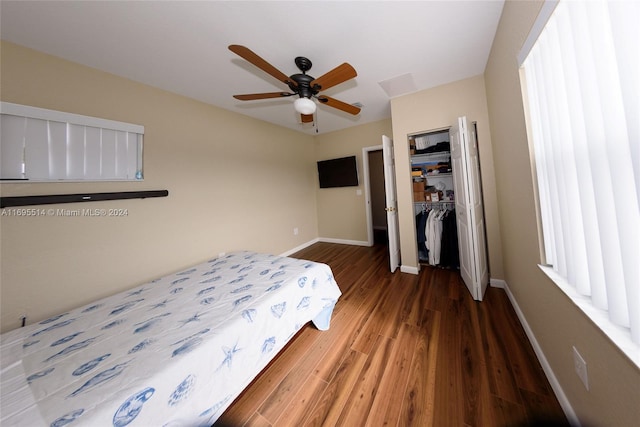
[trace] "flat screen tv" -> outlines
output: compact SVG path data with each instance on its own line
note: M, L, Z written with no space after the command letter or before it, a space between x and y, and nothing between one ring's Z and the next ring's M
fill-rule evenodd
M320 188L330 188L339 187L358 186L358 173L357 169L356 156L347 157L318 161L317 164Z

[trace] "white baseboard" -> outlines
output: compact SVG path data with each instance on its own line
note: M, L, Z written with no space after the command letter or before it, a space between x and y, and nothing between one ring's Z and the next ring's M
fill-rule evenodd
M318 242L322 242L331 243L351 245L362 246L371 246L368 242L364 241L346 240L342 239L324 238L316 238L280 254L280 256L290 256L290 255L306 248Z
M288 256L299 251L308 247L321 240L317 238L298 246L283 253L279 255L282 256Z
M491 279L490 283L492 287L496 287L504 289L521 323L548 380L570 424L575 427L579 427L581 425L576 414L571 405L560 384L551 367L535 337L535 336L518 304L510 290L507 283L503 280L497 279Z
M366 241L347 240L343 239L325 238L319 237L317 241L329 243L344 244L348 245L363 246L370 246L370 244Z
M506 288L506 283L505 281L501 279L497 279L491 278L489 284L492 287L504 289Z
M416 275L420 274L419 273L419 269L416 267L401 265L400 267L400 271L404 273L408 273Z

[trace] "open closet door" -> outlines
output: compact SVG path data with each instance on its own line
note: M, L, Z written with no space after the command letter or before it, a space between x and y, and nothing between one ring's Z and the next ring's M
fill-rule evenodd
M389 246L390 271L394 272L400 264L399 233L395 176L395 169L392 140L383 134L382 138L383 144L383 152L384 178L386 205L385 209L387 217L388 242Z
M483 299L489 279L486 245L485 226L480 177L477 141L475 131L467 125L466 117L459 117L456 125L451 128L450 133L451 155L456 205L456 214L460 260L460 270L462 278L474 299L479 301Z

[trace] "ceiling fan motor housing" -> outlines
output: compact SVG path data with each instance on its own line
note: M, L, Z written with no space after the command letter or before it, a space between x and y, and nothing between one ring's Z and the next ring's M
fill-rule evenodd
M311 86L311 82L316 79L310 75L304 74L294 74L289 77L298 85L289 84L290 89L294 92L299 94L301 98L302 97L310 98L318 93L321 88L317 85Z

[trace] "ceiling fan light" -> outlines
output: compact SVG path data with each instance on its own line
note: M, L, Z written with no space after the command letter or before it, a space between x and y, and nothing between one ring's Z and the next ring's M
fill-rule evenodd
M313 114L316 110L316 105L311 99L304 97L300 97L294 101L294 107L297 112L301 114L308 115Z

